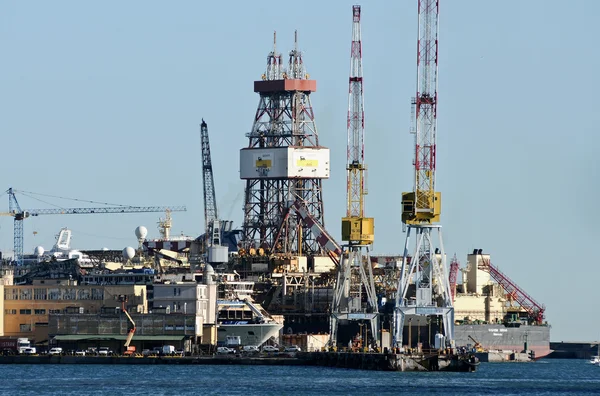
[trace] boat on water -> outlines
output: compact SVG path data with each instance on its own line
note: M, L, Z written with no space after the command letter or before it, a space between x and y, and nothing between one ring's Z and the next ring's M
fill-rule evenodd
M532 358L537 359L543 358L552 352L550 348L550 326L538 325L522 325L518 327L503 326L505 324L492 324L486 323L468 324L455 325L455 343L462 346L473 344L472 339L476 339L485 350L494 351L532 351Z
M238 273L217 273L210 264L205 264L203 273L195 279L206 284L214 281L217 285L218 298L216 304L217 341L219 345L227 344L228 340L235 339L242 345L251 345L260 346L272 338L278 339L279 333L283 327L283 323L278 323L262 306L254 301L252 296L254 292L254 281L241 280Z
M544 308L498 270L490 271L490 255L477 248L467 258L466 268L458 269L462 274L462 282L454 286L456 290L454 304L455 325L454 332L456 346L472 346L474 338L484 350L514 352L530 352L532 359L540 359L551 353L550 344L550 334L551 326L546 322L542 321Z
M277 322L259 305L247 300L217 300L217 340L218 344L226 344L228 339L239 337L240 345L253 345L260 346L272 338L277 339L280 331L283 327L283 324Z
M600 343L599 341L597 348L598 348L597 355L592 356L589 362L589 363L600 366Z

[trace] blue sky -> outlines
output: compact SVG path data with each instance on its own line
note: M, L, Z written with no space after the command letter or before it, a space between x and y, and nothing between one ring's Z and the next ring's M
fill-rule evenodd
M259 99L252 86L264 71L274 29L278 32L278 48L287 56L296 28L307 69L319 86L312 97L321 144L331 148L332 178L324 182L326 228L338 239L345 202L345 170L347 94L353 1L306 1L302 3L257 1L249 2L152 1L106 2L52 1L2 1L0 19L0 126L3 156L0 190L15 189L57 196L132 205L187 205L188 212L174 214L174 233L199 234L203 228L203 213L199 124L202 118L208 122L219 205L222 216L241 224L243 183L239 179L238 150L245 146ZM464 265L467 253L478 247L492 254L492 262L546 307L553 340L597 340L600 321L595 307L600 271L594 251L599 235L595 197L600 193L597 125L600 58L596 52L598 1L489 2L458 0L441 2L437 188L443 193L442 221L447 254L456 254ZM362 1L362 20L368 178L367 215L376 218L375 253L401 253L405 235L400 231L400 193L411 189L412 137L410 133L410 101L416 91L416 1ZM60 227L67 226L74 230L73 246L84 249L107 247L116 249L135 244L134 227L145 224L153 238L159 236L155 225L161 213L121 215L43 216L25 221L25 250L30 253L37 244L50 248ZM0 251L12 250L12 219L0 216ZM19 195L22 208L51 207L42 202ZM86 206L80 202L41 198L64 207ZM8 210L8 197L1 195L0 202Z

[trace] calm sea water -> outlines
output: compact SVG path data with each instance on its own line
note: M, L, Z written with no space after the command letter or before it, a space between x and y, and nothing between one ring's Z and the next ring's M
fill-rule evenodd
M591 365L586 360L544 360L533 363L482 363L476 373L398 373L306 367L234 366L161 366L108 365L1 365L0 395L48 395L52 394L69 395L222 395L369 395L398 394L483 395L495 394L508 395L579 395L600 394L600 367Z

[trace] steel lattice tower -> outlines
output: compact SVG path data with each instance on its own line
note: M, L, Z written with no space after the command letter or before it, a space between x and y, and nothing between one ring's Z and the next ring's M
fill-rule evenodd
M218 212L216 202L216 198L214 180L210 148L210 144L207 123L202 119L201 128L201 141L203 169L203 188L204 208L205 230L205 248L207 249L209 245L212 245L215 240L213 233L216 232L220 236ZM216 240L220 242L220 238L217 236Z
M454 313L441 231L439 223L441 208L441 193L435 190L438 87L438 32L439 0L418 0L417 83L417 91L412 103L413 107L415 127L411 132L415 134L414 181L413 191L402 193L402 220L408 227L404 250L403 263L397 289L394 316L394 346L403 347L404 320L407 315L416 316L441 316L443 320L443 335L449 340L454 339ZM415 235L415 246L411 257L408 253L411 234ZM409 338L408 342L409 348L412 342Z
M295 39L295 48L290 52L287 70L283 66L282 57L276 50L275 35L273 50L267 57L267 67L261 81L255 81L254 90L260 97L251 132L247 134L249 141L248 147L240 151L240 178L246 180L243 231L243 247L248 250L262 248L267 254L278 253L288 253L300 255L312 255L323 253L311 229L296 216L285 216L291 204L298 200L302 201L313 218L324 226L322 191L322 179L329 177L329 149L320 146L309 94L316 91L316 81L310 79L305 70L301 52L297 48L297 33Z
M347 249L343 254L338 273L334 294L330 324L330 341L334 346L337 342L338 321L357 320L370 322L372 336L375 340L379 337L377 300L368 248L374 241L374 219L364 217L364 197L367 192L365 183L364 132L363 76L362 71L362 45L360 21L361 17L361 6L353 6L352 11L353 24L352 28L351 59L349 82L349 99L347 125L347 210L346 217L342 219L342 239L348 243ZM363 294L367 295L364 304Z

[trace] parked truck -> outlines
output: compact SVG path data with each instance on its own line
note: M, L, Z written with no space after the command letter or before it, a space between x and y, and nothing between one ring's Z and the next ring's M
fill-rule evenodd
M172 345L163 345L161 351L161 355L166 356L171 356L175 354L175 347Z
M21 354L27 349L31 348L31 343L28 338L0 338L0 352L3 354Z

